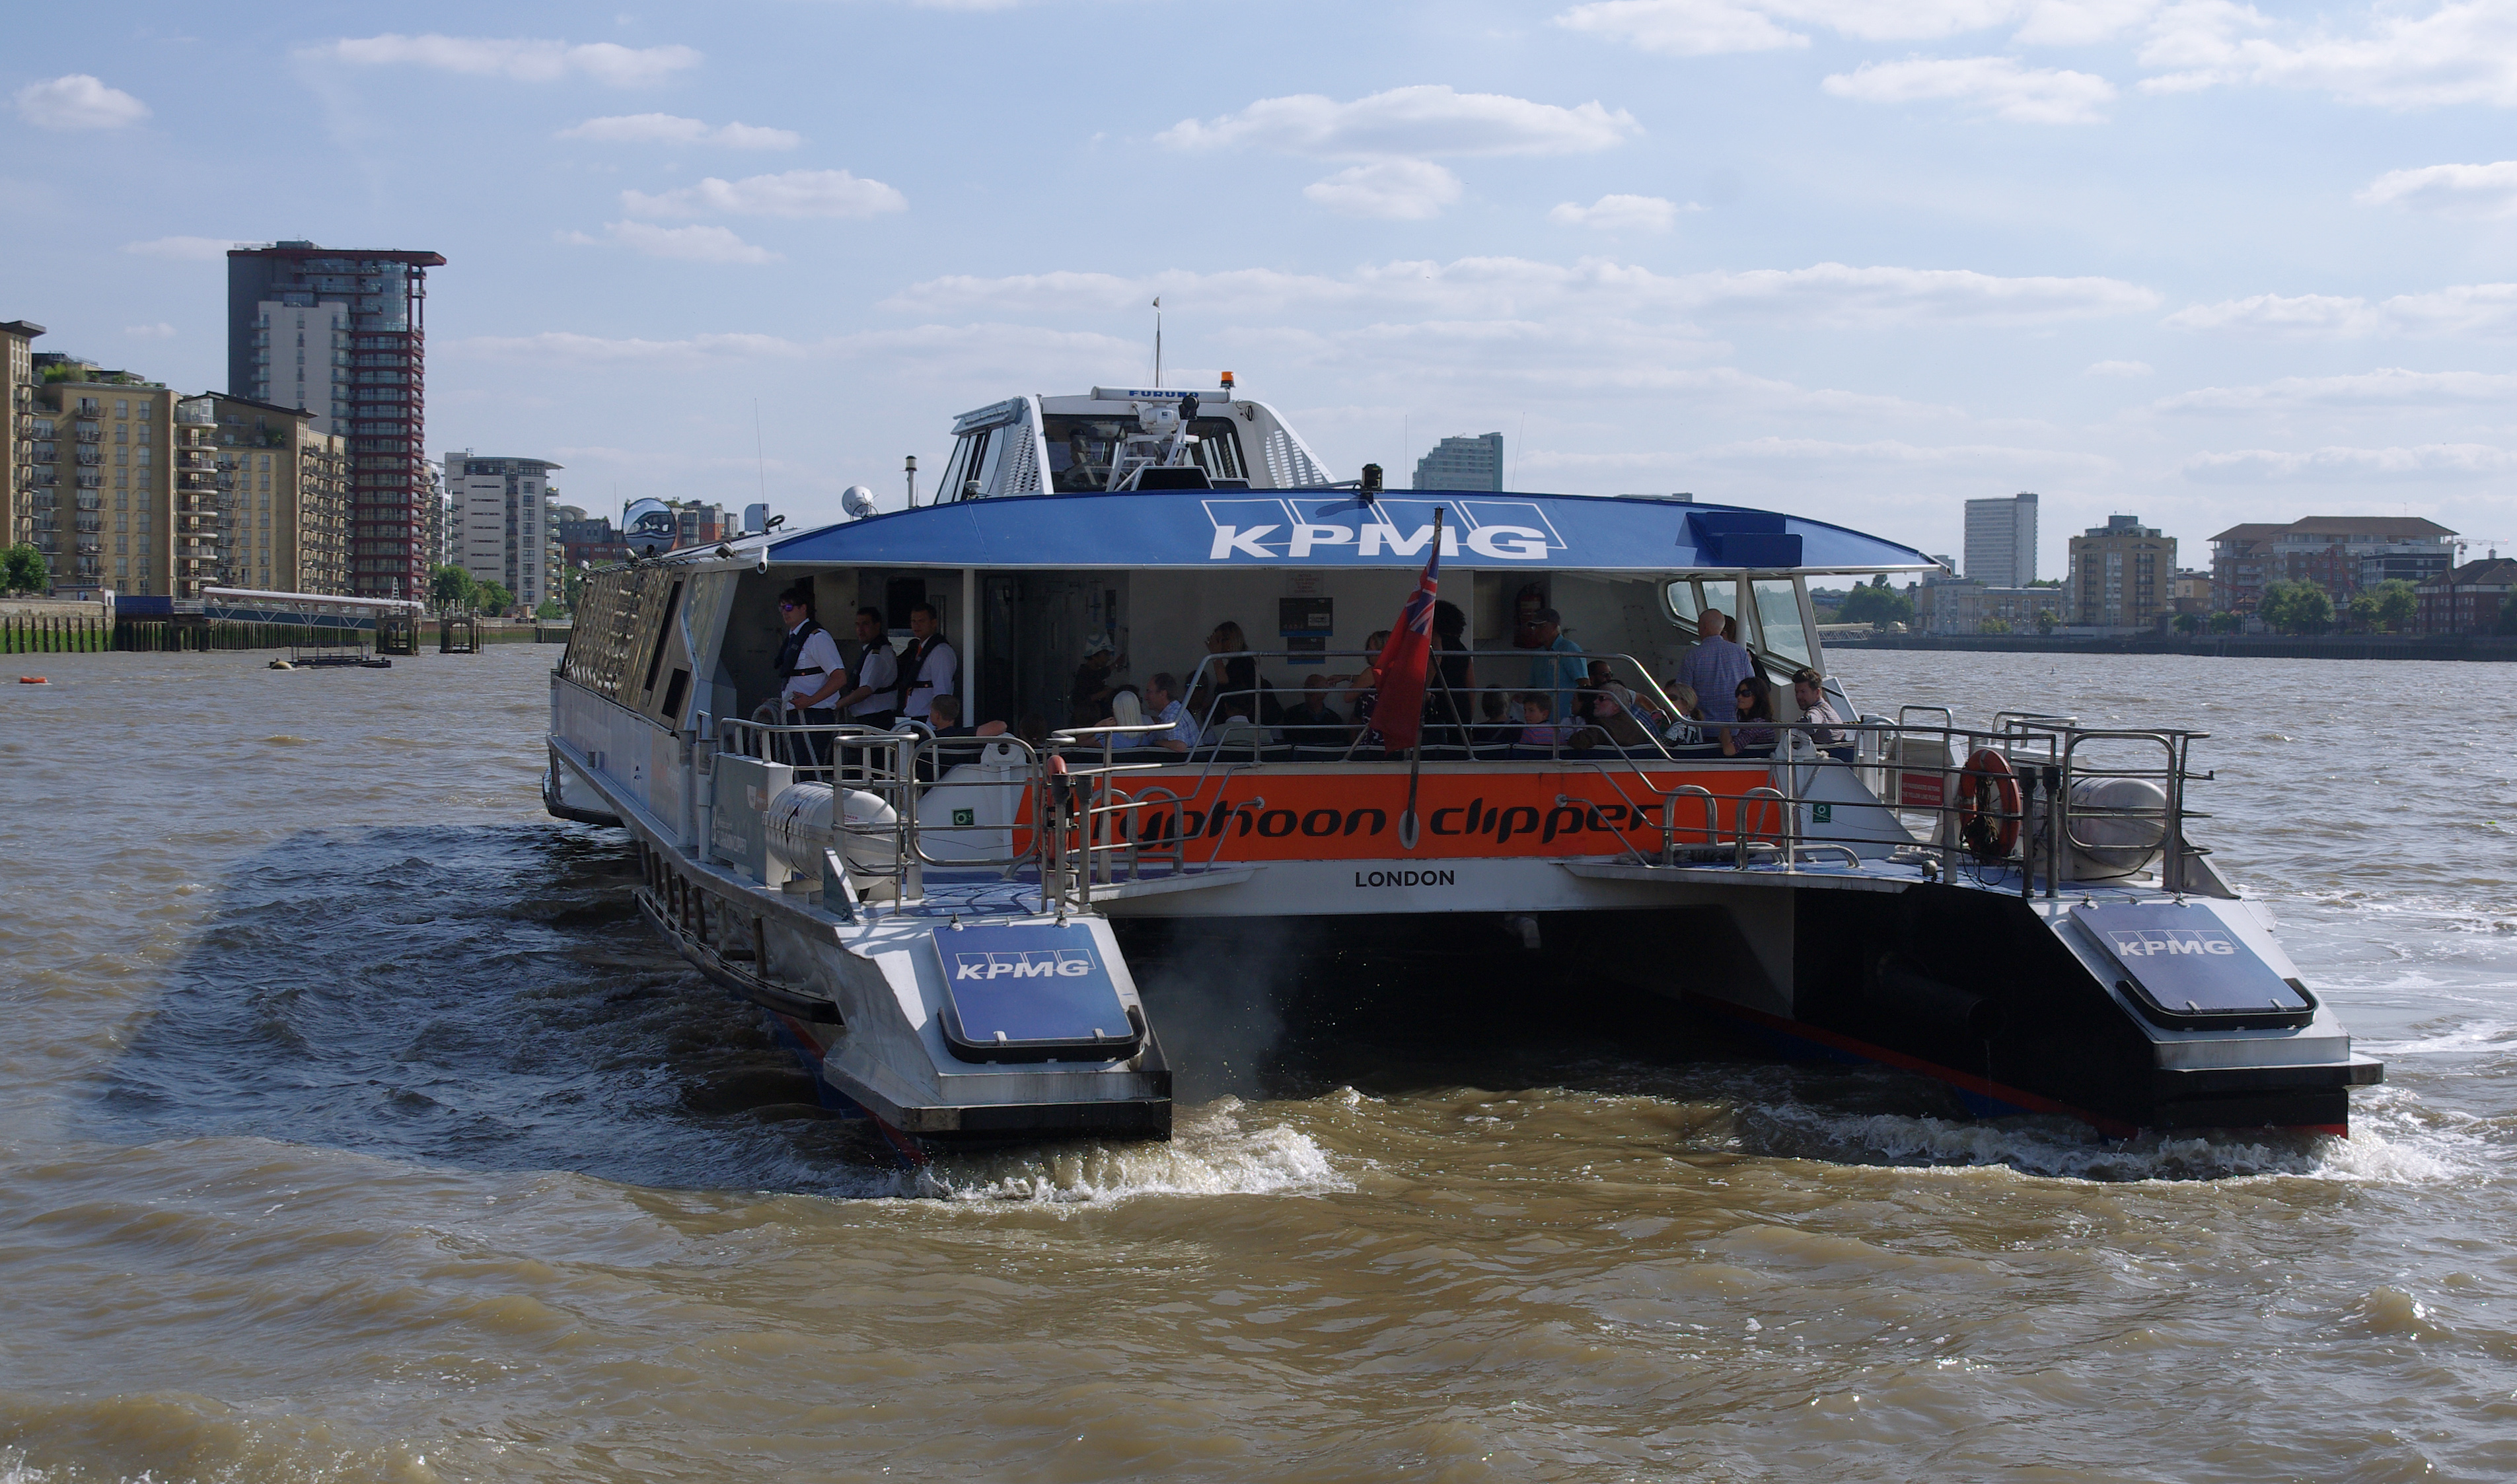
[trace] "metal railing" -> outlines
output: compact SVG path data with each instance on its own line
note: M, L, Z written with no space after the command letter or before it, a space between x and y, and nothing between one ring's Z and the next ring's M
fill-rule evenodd
M2207 735L2176 729L2083 728L2072 718L2003 712L1990 726L1965 727L1941 708L1906 707L1895 721L1873 716L1828 726L1839 745L1818 747L1807 722L1780 722L1772 756L1677 757L1668 748L1588 756L1566 749L1481 761L1536 762L1594 777L1657 849L1619 833L1607 853L1644 867L1778 870L1857 869L1878 859L1920 867L1931 879L2056 896L2065 882L2121 880L2156 866L2165 890L2213 889L2194 865L2205 852L2190 842L2186 784L2211 776L2191 771L2191 745ZM1037 880L1046 906L1089 908L1095 887L1218 867L1233 830L1195 826L1197 800L1218 811L1234 776L1306 761L1395 773L1409 765L1404 757L1335 755L1312 759L1148 754L1140 741L1170 729L1164 722L1065 729L1037 742L1014 736L935 738L923 730L725 719L704 742L716 750L788 763L797 780L826 782L834 788L833 835L851 873L889 882L899 899L917 899L930 867ZM943 826L921 808L939 787L954 790L954 804L1005 793L1003 805ZM1765 774L1737 794L1668 776L1672 766ZM2082 801L2083 785L2129 779L2156 787L2156 802ZM885 807L854 818L838 799L848 789L870 795ZM1597 811L1608 799L1560 794L1557 805ZM1228 804L1233 817L1266 811L1260 795ZM1844 810L1855 828L1827 828L1830 810ZM1147 786L1125 786L1131 775L1152 775ZM1984 753L2007 768L2007 788Z

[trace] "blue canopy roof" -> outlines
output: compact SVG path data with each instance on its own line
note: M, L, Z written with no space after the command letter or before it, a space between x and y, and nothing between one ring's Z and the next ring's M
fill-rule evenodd
M1380 496L1368 504L1351 490L1261 491L1222 489L1043 495L963 501L884 514L794 534L770 544L769 560L782 564L1017 569L1287 567L1417 569L1427 560L1437 508L1443 513L1443 556L1467 566L1660 572L1695 569L1853 572L1927 568L1933 559L1912 548L1820 522L1742 508L1652 498L1413 490Z

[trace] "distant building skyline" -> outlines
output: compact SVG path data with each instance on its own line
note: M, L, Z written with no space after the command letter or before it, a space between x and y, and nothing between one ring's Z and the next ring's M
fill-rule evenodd
M1480 435L1442 438L1416 465L1412 486L1416 489L1501 491L1504 488L1504 438L1499 431Z
M2324 589L2338 611L2357 591L2398 578L2419 584L2445 573L2453 564L2455 531L2426 518L2402 516L2312 516L2284 524L2249 523L2230 528L2212 536L2212 604L2215 612L2253 613L2265 586L2276 580L2310 581Z
M319 415L319 430L347 435L352 462L351 586L362 597L417 597L427 588L424 321L426 269L448 261L436 252L396 249L325 249L309 240L283 240L263 247L238 247L227 253L229 394L302 408Z
M530 609L558 594L554 489L547 476L564 466L548 460L510 456L481 455L467 449L444 455L444 483L449 507L449 539L455 562L481 583L498 582Z
M2138 517L2119 515L2069 539L2065 590L2069 596L2064 620L2077 627L2145 628L2153 626L2160 614L2174 611L2177 541L2158 529L2142 525Z
M1964 576L1991 588L2025 587L2036 581L2037 493L2024 492L2012 496L1968 499L1965 504L1964 544Z

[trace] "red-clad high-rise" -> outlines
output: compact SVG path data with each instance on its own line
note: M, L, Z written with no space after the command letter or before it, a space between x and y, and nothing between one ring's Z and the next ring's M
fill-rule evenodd
M428 584L424 368L425 270L448 260L430 251L324 249L309 241L284 241L229 252L229 393L315 413L318 430L345 436L351 468L349 580L353 594L379 597L424 597Z

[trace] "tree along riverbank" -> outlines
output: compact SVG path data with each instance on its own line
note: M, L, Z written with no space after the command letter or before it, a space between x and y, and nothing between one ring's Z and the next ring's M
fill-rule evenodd
M2473 635L2420 636L2363 634L2299 636L2226 634L2042 637L2031 633L1996 635L1877 634L1869 637L1828 636L1828 647L1924 651L2160 656L2178 654L2232 657L2465 660L2517 661L2517 636Z

